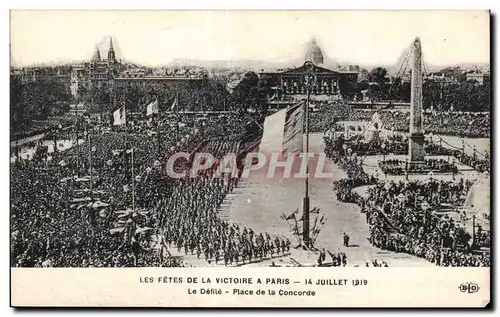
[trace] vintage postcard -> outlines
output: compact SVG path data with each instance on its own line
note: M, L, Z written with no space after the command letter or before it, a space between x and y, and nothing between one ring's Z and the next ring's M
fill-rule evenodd
M11 306L31 306L168 307L486 307L490 302L490 220L491 162L490 11L11 11L10 124L10 223Z

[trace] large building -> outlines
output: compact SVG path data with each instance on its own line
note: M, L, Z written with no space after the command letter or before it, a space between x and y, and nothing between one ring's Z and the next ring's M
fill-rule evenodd
M306 62L307 61L311 61L313 64L318 65L322 65L324 62L324 57L320 47L317 44L315 39L313 38L309 44L308 47L305 57Z
M71 66L32 66L28 67L25 67L21 69L11 71L11 75L24 81L33 81L52 80L56 80L62 82L66 88L70 87L71 70Z
M112 38L109 39L109 47L106 59L102 59L100 49L96 46L91 61L78 64L72 66L70 85L71 92L74 98L81 96L83 91L96 87L100 89L112 89L114 82L114 80L122 70L123 64L116 59L116 55L114 50Z
M316 84L311 90L311 95L341 96L348 99L354 97L358 78L358 71L348 71L332 70L325 67L325 57L321 49L314 38L309 43L304 58L304 62L310 61L315 65L314 69L317 79ZM302 95L307 92L303 83L302 75L305 71L302 66L297 68L280 71L260 71L260 77L266 80L268 84L276 91L278 96L282 98L288 95Z
M490 75L488 71L488 73L484 73L479 71L474 71L476 72L471 72L466 74L466 80L468 81L470 80L475 81L479 84L481 85L485 84L489 84L490 80Z

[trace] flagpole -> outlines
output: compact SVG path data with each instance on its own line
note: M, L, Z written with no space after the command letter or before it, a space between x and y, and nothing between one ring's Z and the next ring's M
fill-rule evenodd
M310 209L309 186L309 117L310 95L311 89L316 83L316 76L314 72L315 65L310 61L306 61L303 67L305 71L303 74L303 81L306 88L306 96L305 123L306 145L306 155L304 159L307 159L306 169L305 188L305 192L303 202L303 241L306 248L311 248L312 246L310 235Z
M93 181L92 162L92 136L91 131L93 130L90 130L88 135L90 154L89 152L89 157L90 175L90 192L91 204L93 201Z
M180 117L178 109L178 102L179 104L178 96L178 92L177 92L175 100L176 115L177 119L176 128L176 142L180 141L179 140L179 127Z
M158 158L159 156L161 151L161 147L160 130L160 118L159 109L158 110L158 113L156 115L156 123L157 133L157 137L158 147L157 145L158 151ZM157 102L157 107L159 108L158 105L158 103ZM154 114L153 115L154 117Z
M126 95L126 88L127 90L126 86L125 89L123 91L123 104L124 114L125 124L124 122L125 127L127 126L126 113L126 103L125 99Z
M309 151L309 110L310 88L311 87L307 86L306 99L306 108L305 113L306 121L305 125L306 143L306 155L305 159L307 160L306 170L305 187L305 193L303 201L303 241L306 247L310 248L310 216L309 211L310 213L309 184L309 159L308 155Z
M132 181L132 209L135 213L135 183L134 164L134 147L132 147L131 152L131 159L132 165L131 163Z
M78 130L78 121L77 108L75 105L75 120L76 118L75 125L76 142L77 146L77 176L79 176L80 157L80 148Z

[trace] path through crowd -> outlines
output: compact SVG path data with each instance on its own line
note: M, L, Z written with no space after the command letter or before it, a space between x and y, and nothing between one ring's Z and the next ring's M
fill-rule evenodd
M333 173L333 179L328 180L320 179L311 179L310 186L311 208L320 207L320 216L325 213L326 223L322 228L315 244L317 248L324 248L332 253L343 252L347 254L348 266L365 266L365 263L376 259L378 262L385 261L391 267L428 266L434 265L422 259L408 254L381 250L372 246L367 239L369 235L369 230L365 216L357 205L339 202L332 189L332 181L347 177L341 169L327 158L323 171ZM298 240L292 235L289 224L279 216L284 213L289 215L299 207L298 220L302 214L302 201L304 194L304 185L303 180L270 180L249 178L241 181L233 193L227 196L220 210L220 217L228 221L243 224L253 229L256 233L267 232L271 235L280 235L289 238L293 245ZM265 266L274 261L277 265L293 265L291 258L304 265L312 265L316 263L318 255L309 253L301 250L293 249L289 256L267 260L248 265L253 266ZM323 134L310 134L310 152L323 153L324 149ZM195 255L182 256L188 265L203 266L213 266L214 263L209 264L203 259L197 259ZM343 232L350 236L350 247L343 247ZM313 227L317 214L311 214L311 227ZM327 262L331 261L327 252Z

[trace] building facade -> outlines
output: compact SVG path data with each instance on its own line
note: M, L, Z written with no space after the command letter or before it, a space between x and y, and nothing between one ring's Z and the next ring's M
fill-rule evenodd
M316 83L311 90L311 95L340 96L348 99L354 97L358 79L359 72L355 71L339 70L332 70L324 67L325 59L320 47L316 43L315 38L310 42L304 58L304 62L311 61L314 65L313 71L316 75ZM270 87L279 95L286 98L287 95L301 95L306 93L306 89L303 82L302 76L305 71L304 66L283 71L263 71L259 73L261 79L265 79Z
M479 85L488 84L489 84L490 78L490 74L488 73L484 73L477 71L478 72L467 73L466 75L466 79L467 81L472 80L476 81Z

